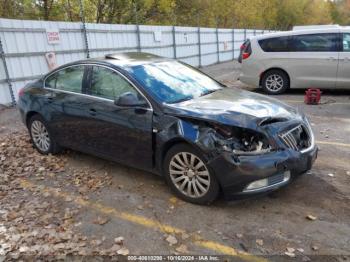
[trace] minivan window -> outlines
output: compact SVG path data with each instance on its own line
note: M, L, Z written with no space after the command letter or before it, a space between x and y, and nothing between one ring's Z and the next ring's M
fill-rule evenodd
M338 51L337 44L338 34L332 33L326 33L322 34L314 34L296 35L292 36L291 47L291 51L294 52L334 52Z
M92 75L90 91L91 95L99 97L113 100L125 93L128 92L134 93L136 96L138 93L130 83L117 73L111 70L104 67L98 66L93 66L93 70Z
M350 33L344 33L343 36L343 51L346 52L350 52Z
M66 68L59 71L49 76L45 81L45 87L50 88L57 89L70 92L81 93L84 73L84 66L73 66Z
M259 44L263 51L268 52L287 52L289 51L288 47L289 37L285 36L287 37L277 37L259 40Z

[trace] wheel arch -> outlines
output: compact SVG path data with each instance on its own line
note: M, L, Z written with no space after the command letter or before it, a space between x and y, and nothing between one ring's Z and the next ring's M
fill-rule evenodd
M170 149L176 145L181 144L186 144L195 148L198 150L200 150L197 146L192 143L191 143L183 137L176 137L164 143L161 148L159 153L159 163L158 163L160 174L163 175L163 171L164 160L167 153Z
M272 67L268 69L267 69L260 74L259 83L259 87L263 86L262 85L262 80L266 73L267 73L273 70L277 70L281 71L286 74L287 78L288 76L289 87L287 88L290 88L291 84L291 80L290 76L286 70L280 67Z
M35 115L40 115L41 117L41 114L36 111L30 111L28 112L27 113L25 119L26 126L28 127L30 119Z

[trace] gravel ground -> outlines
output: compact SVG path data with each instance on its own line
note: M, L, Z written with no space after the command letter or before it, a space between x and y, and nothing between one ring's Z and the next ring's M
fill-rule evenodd
M256 256L267 256L273 260L286 260L342 261L350 259L350 202L350 91L325 91L322 97L322 105L310 106L303 104L303 90L293 90L276 98L300 108L310 117L317 141L321 151L313 169L290 185L267 196L231 202L219 200L209 207L197 206L179 200L170 193L162 178L136 169L76 152L67 151L56 156L41 156L30 145L28 135L15 109L0 108L0 258L6 255L6 259L29 255L56 256L63 259L67 255L76 255L157 254L227 254L236 255L239 260L254 260ZM239 74L239 64L230 62L207 67L202 70L230 86L247 89L257 92L261 91L247 86L236 80Z

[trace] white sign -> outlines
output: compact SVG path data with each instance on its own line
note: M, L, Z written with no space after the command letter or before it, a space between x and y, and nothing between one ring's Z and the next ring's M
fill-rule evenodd
M154 36L155 42L161 42L162 40L162 31L154 31Z
M60 42L60 37L59 30L57 29L46 29L46 32L48 44L59 44Z
M54 52L50 52L45 54L46 60L50 71L56 68L57 66L56 60L56 56Z

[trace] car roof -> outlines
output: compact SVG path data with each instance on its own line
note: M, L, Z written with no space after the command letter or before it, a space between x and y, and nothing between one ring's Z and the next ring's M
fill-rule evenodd
M301 29L289 31L277 32L273 33L269 33L262 35L256 36L251 38L251 40L254 39L258 40L263 39L275 37L285 36L294 35L310 34L325 33L338 33L342 31L342 29L348 29L345 27L335 27L333 28L319 28L305 29Z
M159 62L168 61L175 61L172 59L163 57L155 55L150 53L140 52L121 52L123 53L119 53L107 54L103 57L92 58L88 59L80 60L72 63L70 64L87 63L99 63L110 64L121 67L134 66Z

